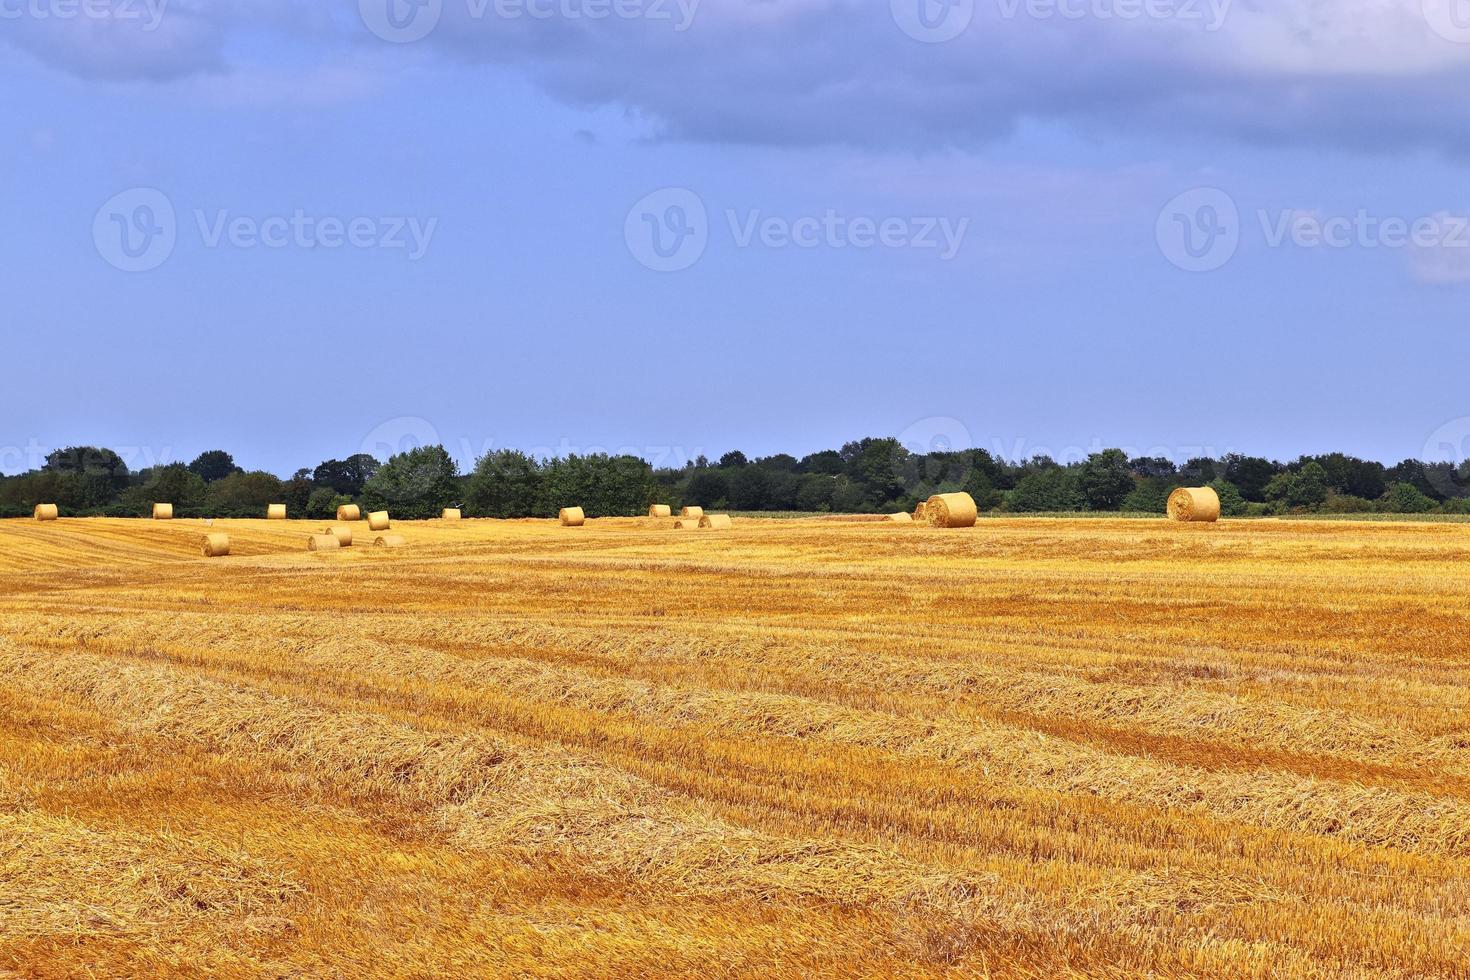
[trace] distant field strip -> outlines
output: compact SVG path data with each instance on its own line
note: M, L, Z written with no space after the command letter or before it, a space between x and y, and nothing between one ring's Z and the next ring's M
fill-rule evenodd
M739 520L731 531L675 534L666 520L397 523L402 549L307 553L314 522L66 520L0 523L0 972L63 976L90 973L815 975L1463 977L1470 958L1470 525L1236 521L1210 527L1130 520L987 520L964 532L838 520ZM199 556L205 530L231 535L230 558Z

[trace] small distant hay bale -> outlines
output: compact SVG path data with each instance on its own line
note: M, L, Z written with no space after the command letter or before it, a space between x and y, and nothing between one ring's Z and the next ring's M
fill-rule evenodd
M59 516L59 510L57 504L39 504L34 509L34 519L37 521L49 522L58 520Z
M389 530L391 526L390 516L387 511L371 513L368 517L369 530L376 532Z
M978 508L972 496L967 493L952 493L932 496L925 506L926 519L932 527L954 529L974 527L978 521Z
M666 519L672 517L672 508L668 505L654 505L650 507L649 518Z
M351 528L345 527L330 527L324 533L329 534L337 539L340 546L344 548L353 546L353 532Z
M398 535L386 535L377 537L374 543L375 548L397 548L402 547L405 543L404 537Z
M584 509L580 507L573 507L571 508L565 508L560 511L559 518L561 526L566 527L581 527L585 525L586 519Z
M342 547L338 537L334 534L318 534L310 536L308 543L308 551L314 552L338 550Z
M152 519L157 520L173 520L174 509L172 503L154 503L152 510Z
M700 529L702 519L680 518L674 521L674 529L684 531Z
M890 523L907 524L914 524L914 515L905 512L901 512L889 515L885 520Z
M705 516L704 509L698 506L689 506L681 509L679 517L684 518L698 520Z
M339 506L337 513L336 520L339 522L356 522L361 520L361 511L358 505L352 504Z
M1169 518L1177 522L1192 523L1215 523L1221 518L1221 503L1217 492L1211 486L1200 488L1181 488L1174 491L1168 500L1167 511Z
M222 533L213 533L203 536L202 551L204 557L209 558L227 557L230 553L231 545L229 535Z
M287 505L283 504L268 504L267 520L287 520Z
M703 529L707 529L722 530L731 528L732 521L729 515L721 514L715 515L707 515L701 518L698 526Z
M462 519L462 510L455 508L447 508L442 511L441 520L457 521Z

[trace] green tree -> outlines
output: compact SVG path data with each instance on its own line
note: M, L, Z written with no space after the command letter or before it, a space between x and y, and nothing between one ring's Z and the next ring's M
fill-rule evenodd
M698 469L691 476L684 493L684 501L687 505L711 508L722 506L729 496L729 485L727 477L721 472L711 469Z
M502 450L488 453L479 460L470 478L465 503L470 513L475 516L506 519L539 516L546 511L543 467L539 462L525 453L515 450Z
M152 468L141 483L130 488L124 494L122 499L128 510L136 514L147 515L153 503L170 503L174 505L175 515L180 517L199 516L202 512L205 500L206 484L200 476L192 472L183 464L177 463Z
M722 468L738 468L748 466L748 460L745 454L737 449L726 453L721 456L718 465Z
M1083 509L1085 501L1077 476L1073 471L1054 466L1050 468L1036 470L1023 477L1007 495L1007 506L1010 511L1025 513L1050 512L1069 512Z
M1381 500L1380 506L1385 512L1400 514L1424 514L1435 510L1436 502L1410 483L1399 482L1391 485Z
M211 450L200 454L187 468L207 483L213 483L235 473L241 472L230 453L222 450Z
M442 446L425 446L395 455L368 480L363 489L362 502L369 511L384 510L404 519L425 519L439 516L443 509L455 505L459 489L457 465Z
M757 511L770 509L772 504L773 490L771 475L762 466L754 465L743 467L734 471L729 480L729 497L730 505L733 509L743 511Z
M796 510L806 512L826 512L831 510L836 484L836 476L819 473L809 473L801 477L796 496Z
M283 483L277 476L266 472L241 472L232 473L207 485L204 501L205 512L210 516L259 518L264 516L268 504L283 502Z
M1131 513L1143 513L1159 515L1165 513L1169 496L1179 485L1176 478L1151 477L1138 480L1136 486L1123 500L1120 510Z
M1222 515L1228 517L1238 517L1247 513L1247 503L1237 487L1228 481L1221 479L1217 479L1208 484L1216 491L1221 503Z
M359 453L349 457L345 460L328 460L317 466L310 476L315 485L328 487L343 495L354 498L360 494L367 482L377 471L381 465L376 458L368 454Z
M1109 449L1092 455L1081 465L1079 477L1083 496L1090 509L1100 511L1118 510L1125 499L1135 488L1135 481L1127 454L1118 449Z
M1223 477L1235 485L1247 501L1263 502L1268 499L1265 494L1266 486L1283 471L1279 465L1264 458L1230 454L1223 461Z
M96 447L71 447L49 453L43 466L43 472L56 475L56 479L43 484L32 482L36 492L45 491L51 498L42 502L55 502L70 512L93 510L104 507L116 501L129 484L129 470L124 461L113 450Z

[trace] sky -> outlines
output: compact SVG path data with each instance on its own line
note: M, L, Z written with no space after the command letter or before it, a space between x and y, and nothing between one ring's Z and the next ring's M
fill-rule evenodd
M0 473L22 472L62 445L117 447L135 469L225 447L241 465L286 474L328 458L442 442L465 468L488 449L633 452L664 466L725 452L805 454L866 436L897 436L913 449L980 446L1012 460L1042 452L1067 461L1108 446L1178 459L1237 451L1283 458L1338 449L1390 462L1470 456L1470 182L1470 2L1439 0L0 0L0 260L8 357L0 394Z

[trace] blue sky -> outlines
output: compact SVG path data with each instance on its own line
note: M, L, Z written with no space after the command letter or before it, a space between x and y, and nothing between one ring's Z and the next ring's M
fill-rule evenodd
M329 457L435 439L467 465L488 448L634 451L666 464L729 449L802 454L869 434L982 446L1012 458L1044 450L1060 458L1111 445L1177 457L1240 450L1282 457L1337 448L1388 461L1469 449L1470 188L1464 179L1469 133L1470 22L1447 0L1283 0L1267 7L1242 0L682 0L390 0L286 0L0 0L1 272L12 356L0 405L0 472L22 470L37 450L87 442L130 449L135 466L227 447L242 465L286 473Z

